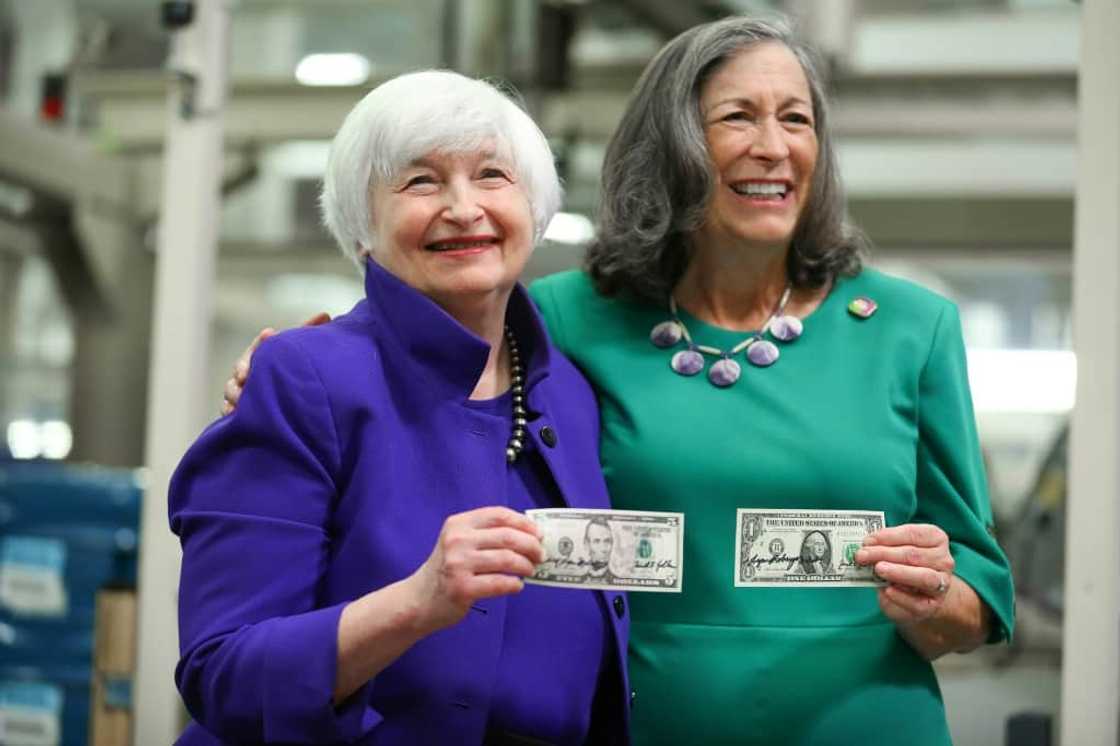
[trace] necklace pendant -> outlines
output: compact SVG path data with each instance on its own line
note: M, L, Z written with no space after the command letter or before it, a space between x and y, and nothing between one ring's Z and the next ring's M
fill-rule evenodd
M792 342L801 336L803 332L803 325L801 321L798 317L790 315L781 315L774 318L769 327L770 334L777 339L784 342Z
M767 367L773 364L779 358L780 353L776 345L767 340L759 339L750 345L747 350L747 358L754 365L758 367Z
M683 334L680 324L674 320L668 320L655 325L650 334L650 341L656 346L660 348L668 348L677 344L682 338Z
M737 382L741 374L741 366L734 360L728 357L723 357L712 365L708 373L708 379L714 385L721 388L725 388L730 386Z
M700 372L704 366L704 360L702 354L696 350L691 348L679 351L673 355L670 362L671 368L680 375L685 376L693 376Z
M779 347L763 336L768 334L776 340L789 343L803 334L803 324L798 317L784 313L793 285L788 283L773 311L760 331L752 333L736 345L726 349L715 348L696 344L684 323L679 317L675 298L670 293L668 302L671 319L656 324L649 334L650 342L660 348L670 348L683 340L687 345L686 349L677 351L671 358L669 367L680 376L696 376L705 366L705 354L720 357L711 366L707 375L710 383L719 388L726 388L735 384L742 375L742 366L733 357L745 349L747 360L756 367L766 367L772 365L780 356Z

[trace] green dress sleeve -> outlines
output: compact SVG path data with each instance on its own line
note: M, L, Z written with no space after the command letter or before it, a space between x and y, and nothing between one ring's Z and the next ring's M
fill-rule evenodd
M951 552L956 562L956 575L968 583L991 609L995 618L989 642L1010 640L1014 622L1014 594L1008 560L995 539L986 479L968 384L967 365L958 312L955 306L947 304L938 319L928 356L920 376L919 387L917 474L917 507L914 520L938 525L949 535Z
M559 305L554 294L555 276L538 279L531 283L528 289L530 296L539 309L553 344L562 351L567 352L559 310Z

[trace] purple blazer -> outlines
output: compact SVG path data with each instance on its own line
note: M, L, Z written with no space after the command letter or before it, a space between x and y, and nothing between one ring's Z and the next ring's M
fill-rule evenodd
M367 262L365 300L327 326L288 331L265 342L254 356L251 376L235 413L212 424L189 449L172 478L169 497L171 525L184 547L179 606L181 656L175 682L195 722L179 741L184 744L239 743L478 744L483 741L502 643L507 598L480 600L462 622L423 639L336 709L331 703L337 660L337 627L342 608L354 598L410 575L428 558L447 515L495 503L505 492L507 473L504 451L509 431L464 405L486 362L489 346L457 323L436 304L372 262ZM518 286L511 298L508 318L525 354L529 431L568 506L609 507L598 457L599 423L594 394L576 368L553 347L527 294ZM595 591L613 632L613 656L622 674L606 695L613 715L608 742L628 742L629 701L625 662L629 614L624 594ZM545 692L556 684L550 671L524 666L524 685Z

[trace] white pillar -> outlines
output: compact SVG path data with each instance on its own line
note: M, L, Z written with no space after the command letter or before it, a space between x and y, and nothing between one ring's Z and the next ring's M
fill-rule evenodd
M169 96L157 262L146 449L146 461L150 474L143 507L140 567L138 667L136 683L134 744L172 744L181 727L179 697L173 686L173 670L178 657L176 601L180 553L178 543L168 529L166 492L169 476L189 443L197 436L206 420L217 414L216 392L207 391L207 358L213 279L219 220L222 153L222 114L228 83L229 0L196 0L194 23L175 34L170 67L182 75L180 85Z
M1067 519L1061 722L1061 743L1067 746L1117 745L1120 703L1120 445L1120 167L1120 47L1120 4L1113 0L1083 0L1081 14L1081 53L1079 86L1078 163L1074 247L1074 340L1078 363L1077 403L1072 418Z

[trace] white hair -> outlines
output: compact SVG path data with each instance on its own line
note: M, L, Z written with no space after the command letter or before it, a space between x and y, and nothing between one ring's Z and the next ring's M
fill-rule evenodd
M493 142L498 157L510 163L526 193L534 219L534 242L539 241L561 202L562 191L550 148L542 132L524 110L506 94L489 83L447 71L431 70L400 75L374 88L350 111L332 142L320 200L322 219L344 254L361 267L363 253L373 250L376 218L370 210L370 188L391 180L409 163L432 152L461 153L476 150Z

